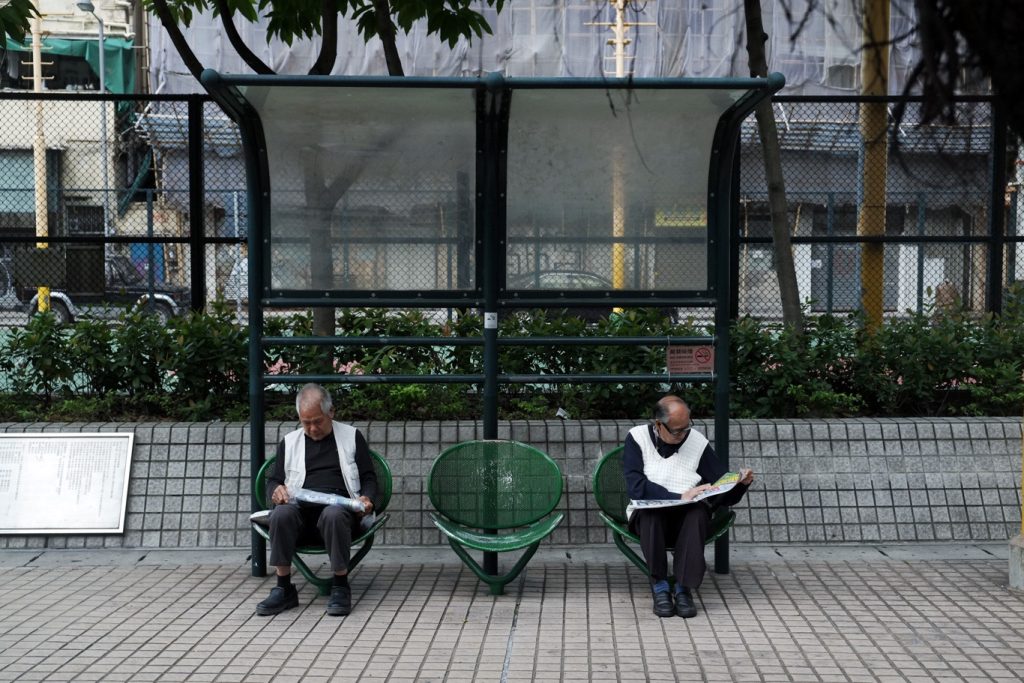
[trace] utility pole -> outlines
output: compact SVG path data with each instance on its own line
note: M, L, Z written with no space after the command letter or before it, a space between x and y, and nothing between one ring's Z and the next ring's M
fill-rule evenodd
M612 284L614 289L625 289L626 280L625 259L626 252L624 243L626 218L625 213L625 181L624 148L623 141L615 139L612 146L612 233L613 237L611 261L612 265ZM624 78L628 75L632 75L632 68L627 74L626 61L634 59L635 55L627 55L626 48L633 42L628 36L629 28L643 26L656 26L656 22L631 22L626 20L626 10L630 0L608 0L615 11L615 20L611 22L590 22L586 25L606 26L612 31L613 37L606 42L614 47L615 70L613 75L617 78Z
M859 123L862 140L862 176L860 204L857 219L857 235L862 236L884 236L886 219L887 154L888 109L885 101L873 101L860 104ZM883 96L887 94L889 59L889 0L867 0L864 6L863 57L861 65L862 94L866 96ZM868 329L874 331L881 325L884 303L884 243L873 242L861 244L861 284L862 308L865 313Z
M35 120L33 144L36 237L41 239L35 244L38 249L48 249L48 242L44 240L48 235L48 180L44 123L43 98L37 96L34 102L35 112ZM32 18L31 32L32 40L33 90L38 94L43 92L42 61L41 57L42 19L39 15ZM37 305L39 313L50 310L50 288L46 286L37 286Z

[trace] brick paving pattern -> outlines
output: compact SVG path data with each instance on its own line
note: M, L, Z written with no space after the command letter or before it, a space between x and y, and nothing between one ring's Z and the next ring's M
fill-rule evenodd
M6 576L0 591L6 614L0 624L0 681L306 681L748 681L1021 681L1024 676L1024 594L1008 591L1006 559L956 558L956 549L936 557L905 560L830 556L828 551L734 559L730 575L709 574L698 595L699 616L689 620L654 617L645 577L608 547L605 560L575 560L570 549L537 557L504 596L495 597L451 555L447 561L418 563L383 550L352 573L354 614L344 619L324 615L325 600L299 577L300 607L272 618L254 616L253 606L268 593L274 579L250 577L247 564L184 562L144 565L119 562L78 566L71 551L60 561L34 567L32 562L0 562Z

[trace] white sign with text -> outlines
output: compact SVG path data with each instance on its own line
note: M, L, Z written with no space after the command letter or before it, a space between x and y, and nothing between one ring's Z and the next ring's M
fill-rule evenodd
M44 433L0 434L0 534L59 533L123 533L134 433Z

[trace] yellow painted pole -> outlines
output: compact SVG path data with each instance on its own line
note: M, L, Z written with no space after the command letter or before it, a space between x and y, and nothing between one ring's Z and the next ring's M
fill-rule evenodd
M887 108L885 102L863 102L860 108L860 129L863 141L862 197L858 213L857 234L861 236L883 236L885 232L887 161ZM861 67L862 95L887 95L887 80L889 64L889 0L866 0L864 11L864 46ZM862 305L869 329L874 330L881 324L883 307L884 244L864 243L861 249L861 279Z
M626 246L624 242L626 221L626 171L623 157L625 152L624 143L617 139L612 141L610 149L612 182L611 192L612 208L612 232L613 240L611 252L611 281L614 289L626 289ZM629 0L608 0L615 13L615 20L611 22L588 22L587 25L604 26L610 29L613 35L607 42L614 47L615 78L623 78L628 76L626 47L632 42L627 36L629 28L639 26L656 26L655 22L630 22L625 18ZM616 312L621 312L622 308L616 308Z
M625 264L625 244L619 240L625 236L625 197L623 164L620 145L616 142L613 163L612 192L612 220L613 236L616 240L612 246L612 284L614 289L624 289L626 281Z
M36 98L35 103L35 127L33 145L35 200L35 233L38 238L48 238L48 198L46 152L43 103L41 98ZM35 16L32 21L33 90L38 93L42 92L42 81L41 38L42 34L41 17ZM50 288L40 285L37 290L37 310L44 313L50 309ZM38 249L48 249L48 243L43 239L35 243Z
M621 241L625 234L625 184L621 142L617 139L613 145L612 174L612 232L614 240L612 246L612 285L615 290L625 289L625 244ZM625 48L629 41L626 37L627 27L625 21L626 0L611 0L616 12L615 24L612 28L615 37L612 41L615 47L615 77L620 78L625 77Z

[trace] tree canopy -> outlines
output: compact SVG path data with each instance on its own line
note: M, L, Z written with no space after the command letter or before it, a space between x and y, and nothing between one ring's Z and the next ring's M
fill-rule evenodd
M309 74L329 74L337 57L338 43L337 23L340 16L356 22L359 32L366 41L378 36L382 42L389 74L396 76L404 75L395 40L398 29L407 33L417 21L426 20L429 33L454 46L460 38L471 39L492 31L483 15L472 8L475 0L143 0L145 9L158 17L189 70L198 78L203 68L187 43L180 27L189 25L194 13L208 11L220 17L228 40L246 64L258 74L275 73L243 41L234 24L235 15L254 23L262 16L267 17L266 39L278 38L290 45L296 39L322 38L320 51ZM484 0L486 5L501 11L505 0Z
M6 35L19 42L23 40L25 35L30 29L30 21L33 16L39 16L31 0L0 0L0 38Z

